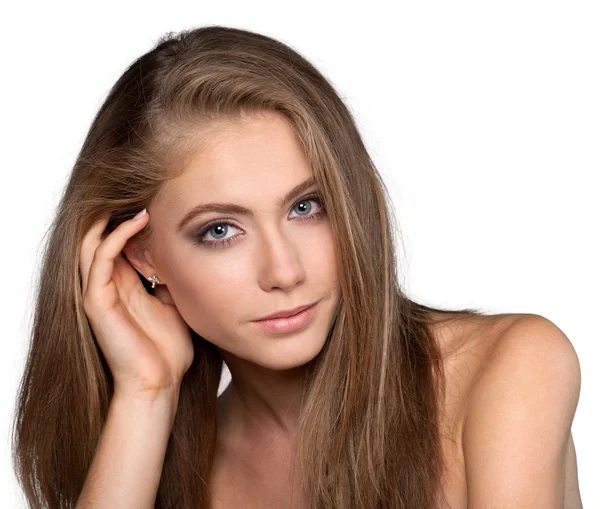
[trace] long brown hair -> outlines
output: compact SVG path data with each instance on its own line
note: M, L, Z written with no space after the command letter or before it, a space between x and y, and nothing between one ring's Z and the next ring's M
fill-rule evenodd
M368 154L350 112L326 78L298 52L271 37L236 28L211 25L162 36L153 49L133 62L116 82L95 117L74 166L50 228L37 287L31 340L17 399L12 447L14 469L31 507L67 508L75 505L94 455L113 392L111 373L98 346L83 309L78 260L82 236L99 217L111 213L105 234L159 197L162 185L182 170L199 131L210 134L211 122L261 111L275 111L286 117L311 167L332 226L340 271L342 298L325 346L307 369L296 447L309 509L385 508L426 509L436 507L444 469L439 428L438 402L445 387L440 350L430 329L434 316L480 316L483 312L471 309L451 310L429 307L407 298L397 280L396 248L399 235L386 187ZM217 396L224 361L214 346L193 331L194 361L181 383L178 408L166 453L155 508L209 509L208 481L216 446ZM137 237L152 243L151 222ZM149 292L149 282L139 276Z

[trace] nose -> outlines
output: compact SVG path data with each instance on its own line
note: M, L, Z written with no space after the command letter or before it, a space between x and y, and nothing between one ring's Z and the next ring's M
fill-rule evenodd
M310 249L310 246L300 245L297 238L293 239L277 228L273 228L263 233L263 239L260 251L258 255L260 260L260 267L259 281L260 285L265 291L269 291L276 287L285 290L289 290L301 282L305 279L305 272L300 260L301 249Z

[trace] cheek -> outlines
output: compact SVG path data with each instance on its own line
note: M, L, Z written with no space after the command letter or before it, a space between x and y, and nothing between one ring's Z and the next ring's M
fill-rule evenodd
M261 291L256 279L259 268L254 258L246 253L240 257L240 247L224 248L221 252L187 257L164 265L168 267L179 267L176 271L171 270L169 276L172 296L179 311L186 322L200 335L207 338L220 336L253 318L262 309L257 309L257 296ZM311 247L300 254L307 278L305 284L315 288L305 288L304 294L308 296L323 296L327 294L339 297L339 280L338 269L331 229L327 223L311 231L311 238L302 243Z
M322 281L327 282L331 284L335 284L339 283L339 270L335 249L334 241L330 228L327 231L328 236L326 241L320 242L317 247L311 255L314 259L310 262L316 267L319 267L319 275Z
M208 336L218 330L235 325L245 318L244 311L241 307L242 303L251 301L252 296L245 296L245 292L249 292L252 287L248 278L251 273L247 259L237 260L231 257L220 257L204 257L200 263L188 263L186 271L181 271L171 280L173 300L185 321L199 334L203 336Z

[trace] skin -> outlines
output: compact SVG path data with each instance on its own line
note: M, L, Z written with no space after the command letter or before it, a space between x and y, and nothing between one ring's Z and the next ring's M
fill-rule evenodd
M219 433L246 445L232 469L246 461L256 472L256 453L268 451L269 462L262 473L271 487L265 491L243 471L234 477L247 507L280 507L291 491L287 476L290 449L299 419L300 383L305 365L321 351L341 297L332 232L327 216L303 221L293 219L321 211L320 203L303 199L313 191L309 188L279 208L276 201L312 174L283 116L270 113L234 122L221 123L212 130L211 143L192 157L184 174L169 182L161 199L147 208L156 236L156 249L136 250L133 238L124 249L128 259L145 278L156 273L187 324L219 349L232 374L232 383L220 399ZM580 508L573 443L570 430L581 387L578 358L568 338L550 321L537 315L512 315L505 320L510 326L473 328L473 337L494 339L478 343L483 346L463 349L453 357L456 369L449 382L459 399L447 408L449 415L460 414L456 479L447 487L453 508ZM312 325L296 335L278 336L266 334L249 322L265 315L320 300ZM231 202L254 210L255 218L234 214L210 213L195 218L180 232L176 224L196 205L209 202ZM222 248L198 244L197 233L204 224L229 221L228 230L209 229L203 239L234 238ZM466 333L456 328L445 328L435 331L444 349ZM221 482L229 487L233 475L229 469ZM266 504L264 496L272 497L273 504ZM248 499L251 494L257 499L253 506ZM303 212L299 202L310 208ZM272 456L275 449L283 456Z
M295 186L311 177L312 172L285 119L277 113L265 113L240 120L223 122L211 128L210 143L191 157L182 175L169 181L161 200L149 205L148 210L158 248L138 251L133 241L124 250L131 263L147 278L156 272L188 326L219 349L232 375L232 382L221 402L223 427L235 422L235 428L247 437L274 436L292 442L299 418L300 384L304 366L320 352L330 329L341 294L331 226L326 213L319 217L302 220L325 209L318 201L302 199L317 189L307 189L280 207L276 202ZM312 323L301 332L289 335L275 335L261 331L251 321L275 312L315 302L319 301ZM179 232L177 224L194 206L210 202L236 203L252 210L255 217L210 212L194 218ZM198 233L203 226L216 220L230 222L231 226L212 227L200 237ZM221 247L198 243L201 237L208 242L232 238L231 243Z
M540 507L552 509L581 509L581 504L577 484L576 461L571 429L580 393L581 375L579 361L573 345L563 331L548 319L538 315L522 315L497 340L492 351L488 354L480 375L471 387L462 435L467 491L468 508L499 509L509 507L532 509Z

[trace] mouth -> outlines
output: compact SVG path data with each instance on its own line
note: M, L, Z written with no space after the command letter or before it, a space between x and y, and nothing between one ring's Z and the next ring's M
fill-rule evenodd
M313 306L318 302L313 302L313 303L301 306L288 310L280 311L253 321L256 322L275 319L280 318L288 318L297 315L303 311Z
M268 333L278 335L285 334L298 333L306 329L312 322L317 312L318 305L320 301L306 307L296 308L302 310L295 314L285 317L256 320L252 322L255 326Z

